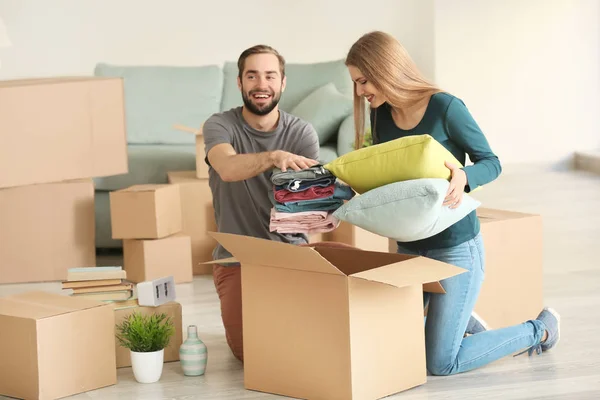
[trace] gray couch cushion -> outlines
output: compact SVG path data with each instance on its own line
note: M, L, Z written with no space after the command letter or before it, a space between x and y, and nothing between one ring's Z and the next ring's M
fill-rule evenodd
M326 145L320 147L320 156L318 161L319 161L324 164L328 163L332 161L338 157L336 150L336 148L332 145Z
M141 145L129 144L128 149L129 173L121 175L95 178L96 190L110 191L117 190L128 187L135 184L158 183L167 183L167 171L190 170L196 170L195 145Z
M110 210L110 203L109 192L99 191L95 191L95 237L96 248L122 248L122 240L118 239L112 239L112 230Z
M196 141L193 135L173 129L173 124L181 124L197 128L212 114L219 111L222 92L223 76L221 68L213 65L196 67L142 66L118 66L101 63L95 67L95 75L99 76L122 77L124 80L127 132L128 143L143 144L192 144Z

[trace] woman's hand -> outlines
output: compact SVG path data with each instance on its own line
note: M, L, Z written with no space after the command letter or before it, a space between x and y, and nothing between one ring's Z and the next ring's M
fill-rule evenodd
M444 206L448 206L452 209L457 208L461 203L464 192L465 187L467 184L467 177L465 172L458 166L450 163L446 161L445 166L451 170L451 178L449 188L443 203Z

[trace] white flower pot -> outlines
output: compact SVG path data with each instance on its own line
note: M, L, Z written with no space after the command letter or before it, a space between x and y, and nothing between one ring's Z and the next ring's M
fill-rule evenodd
M164 349L154 352L136 352L130 351L132 368L136 380L140 383L153 383L158 381L162 375L164 358Z

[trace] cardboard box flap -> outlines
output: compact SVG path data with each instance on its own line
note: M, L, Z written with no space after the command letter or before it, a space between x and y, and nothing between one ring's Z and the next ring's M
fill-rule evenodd
M242 264L262 265L281 268L340 275L344 275L340 270L333 265L312 248L295 245L264 239L241 235L217 232L207 232L214 238Z
M50 77L36 78L16 79L0 81L0 88L19 87L35 85L60 84L75 82L73 83L91 81L118 80L122 80L122 78L116 77L108 77L86 76L66 76L62 77Z
M350 276L357 278L388 284L397 287L402 287L417 284L426 284L436 282L466 272L467 270L445 263L425 257L416 256L406 260L353 274Z
M159 189L161 189L167 186L166 184L137 184L117 191L126 192L138 192L155 191Z
M212 260L204 262L200 262L199 265L214 264L224 264L239 263L238 259L234 257L231 257L227 258L215 260Z
M173 184L192 183L196 183L194 184L205 182L199 179L196 175L196 171L168 171L167 174L169 183Z
M504 220L510 220L522 218L531 217L535 214L529 214L518 212L504 210L485 208L480 207L477 211L477 215L482 223L493 221Z
M196 129L179 124L176 124L172 127L175 129L189 133L193 134L197 136L202 136L203 134L202 127L199 128L201 129Z
M74 297L39 291L33 291L0 298L0 315L4 315L23 318L27 318L36 320L91 308L105 306L105 304L100 302L88 299Z

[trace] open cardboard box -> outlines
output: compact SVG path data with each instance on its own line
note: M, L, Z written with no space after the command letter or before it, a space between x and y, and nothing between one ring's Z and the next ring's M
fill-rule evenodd
M440 280L463 273L464 269L423 257L347 248L331 248L316 244L305 247L240 235L210 232L241 264L244 341L244 381L247 389L300 398L325 399L377 399L426 383L426 366L422 291L444 293Z

